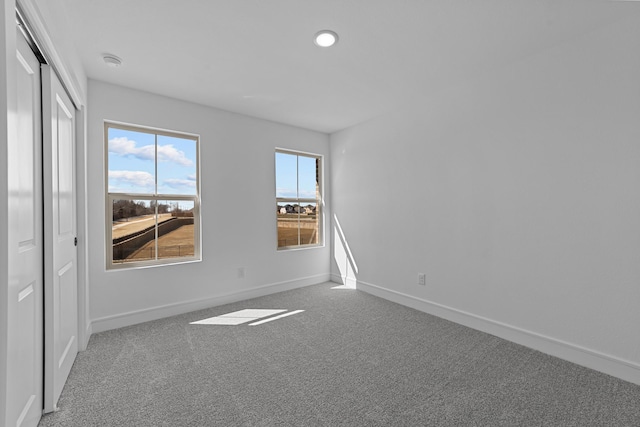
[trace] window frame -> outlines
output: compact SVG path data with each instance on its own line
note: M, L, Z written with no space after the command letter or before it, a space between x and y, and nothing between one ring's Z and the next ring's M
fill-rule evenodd
M120 122L104 120L104 160L105 216L105 252L106 270L120 270L198 262L202 261L201 238L200 145L200 136L196 134L169 130ZM109 192L109 128L127 131L145 133L155 135L156 157L154 167L156 172L154 177L156 192L158 181L157 136L164 136L183 139L193 140L196 145L195 173L196 177L195 195L156 193L121 193ZM156 259L113 263L113 200L150 201L155 201L155 240L157 249L158 235L158 202L167 201L193 201L194 235L194 255L166 258L158 258L158 251L155 252Z
M318 233L317 243L309 244L301 244L290 246L278 246L278 215L277 210L275 215L276 235L275 243L277 252L285 252L295 250L303 250L317 248L321 248L325 246L324 226L324 181L323 183L324 156L320 154L282 148L276 147L274 155L274 185L276 206L280 203L296 203L299 207L303 203L312 203L316 204L316 213L318 225ZM287 197L277 197L277 170L276 157L278 153L304 157L316 159L319 163L317 170L318 198ZM296 180L299 181L299 177L298 162L296 162ZM298 242L300 242L300 234L298 231Z

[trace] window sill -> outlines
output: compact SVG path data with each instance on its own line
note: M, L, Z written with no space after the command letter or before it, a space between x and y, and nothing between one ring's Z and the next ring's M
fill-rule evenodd
M202 257L194 257L192 258L183 258L179 260L169 262L164 260L153 261L139 262L116 263L106 267L106 272L134 270L159 267L163 267L195 263L202 262Z
M326 246L323 244L319 244L317 245L311 245L296 247L298 246L284 247L276 248L276 251L280 253L282 252L301 251L306 250L310 250L323 248Z

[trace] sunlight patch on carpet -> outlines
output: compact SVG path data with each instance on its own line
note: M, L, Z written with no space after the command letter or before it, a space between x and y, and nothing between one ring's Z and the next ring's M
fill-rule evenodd
M249 326L255 326L302 312L305 310L296 310L288 312L286 309L244 309L233 312L192 322L189 324L196 325L240 325L252 322Z
M305 310L296 310L286 313L280 314L276 316L261 320L257 322L252 323L248 326L255 326L275 320L290 316L296 314L303 312Z

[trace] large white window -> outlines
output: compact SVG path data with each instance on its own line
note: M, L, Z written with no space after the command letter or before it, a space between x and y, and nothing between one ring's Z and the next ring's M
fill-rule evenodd
M276 186L277 245L277 249L288 249L322 245L322 178L322 156L283 150L276 150L275 156Z
M167 264L187 261L200 260L199 137L194 135L105 122L105 141L107 182L106 215L107 268L115 268Z

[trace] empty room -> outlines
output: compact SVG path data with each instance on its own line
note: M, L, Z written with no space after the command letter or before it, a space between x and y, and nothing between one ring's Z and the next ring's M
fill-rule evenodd
M210 0L161 1L3 0L1 37L0 192L0 273L0 426L640 426L640 2L593 0L326 0Z

